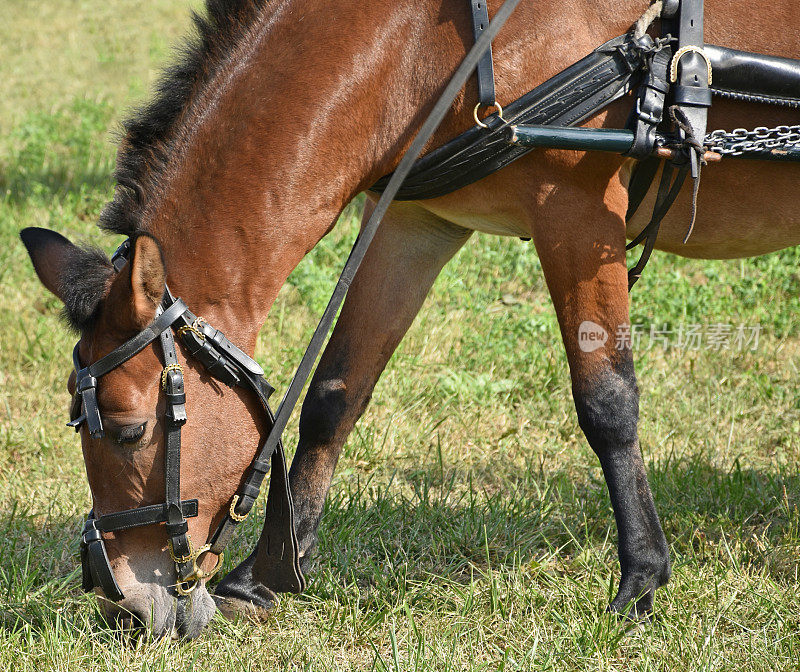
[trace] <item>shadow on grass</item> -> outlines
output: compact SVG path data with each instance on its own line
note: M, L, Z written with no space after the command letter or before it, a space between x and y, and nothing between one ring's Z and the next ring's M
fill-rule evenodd
M369 481L341 484L331 492L322 525L320 551L313 571L329 574L330 581L310 579L309 593L323 600L347 585L392 594L408 581L470 583L475 571L514 571L521 566L548 567L557 582L594 556L603 566L616 565L615 532L605 484L586 472L576 479L564 470L546 472L530 468L509 479L506 488L489 494L475 477L451 469L443 474L435 464L396 473L392 482L377 485ZM699 458L662 469L651 469L650 476L673 553L689 563L721 561L758 569L777 581L790 578L773 556L782 548L798 545L800 475L740 468L724 471ZM77 536L83 520L78 516L66 516L43 525L16 509L0 512L0 525L5 532L0 561L0 628L12 632L27 627L39 632L51 627L59 608L70 601L82 609L86 603L81 599ZM231 546L233 565L247 557L262 520L249 521Z
M342 580L368 585L401 567L404 577L434 575L461 582L475 568L512 568L529 563L551 563L568 567L571 562L606 547L602 560L616 565L616 532L605 483L584 473L576 480L564 471L551 472L527 471L510 480L506 489L488 495L466 474L447 472L443 483L437 466L398 473L394 485L382 487L359 483L346 485L333 492L324 516L321 543L323 563L329 564ZM780 551L798 545L800 475L738 468L726 472L699 458L661 470L651 468L650 479L672 552L686 562L728 562L733 552L735 564L763 570L775 580L790 579L793 570ZM411 486L413 496L400 496L401 483Z

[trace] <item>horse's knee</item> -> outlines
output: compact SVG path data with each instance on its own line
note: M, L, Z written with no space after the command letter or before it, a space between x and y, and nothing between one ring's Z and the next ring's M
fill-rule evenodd
M576 381L573 385L573 394L579 423L589 443L595 452L602 453L619 448L629 447L636 443L639 411L639 395L632 360L626 358L596 374Z
M319 445L333 442L343 421L347 407L347 391L344 381L339 378L329 378L318 382L312 381L302 407L299 425L300 439L305 444Z

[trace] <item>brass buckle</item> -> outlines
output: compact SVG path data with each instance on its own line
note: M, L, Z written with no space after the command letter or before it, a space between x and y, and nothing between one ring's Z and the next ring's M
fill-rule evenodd
M182 596L187 596L191 594L198 586L200 582L192 578L185 580L174 585L175 589L178 594Z
M204 580L208 580L218 573L222 566L224 557L224 553L220 553L217 557L217 561L215 565L211 570L205 571L199 567L198 562L203 555L211 551L211 544L206 544L195 551L192 551L190 555L176 561L176 564L188 562L192 562L192 572L184 579L175 584L175 588L179 595L186 596L192 593L200 584ZM175 558L171 551L171 555L175 561ZM191 549L191 541L189 538L190 547Z
M712 65L709 57L701 47L692 45L688 45L679 49L673 56L670 66L670 83L676 83L678 78L677 68L681 58L688 53L693 52L698 54L705 60L707 68L707 82L710 87L712 83Z
M185 325L179 328L177 332L179 336L183 336L184 333L189 332L193 333L200 341L205 341L205 334L199 330L202 323L208 324L203 318L198 316L195 319L191 325Z
M239 500L238 494L234 495L229 509L229 515L231 519L238 523L243 522L249 515L250 511L243 515L236 513L235 508Z
M170 371L179 371L183 376L183 369L181 365L176 363L177 364L171 364L165 367L162 372L161 377L161 383L162 389L166 390L167 377Z
M190 536L187 532L186 536L189 548L188 554L184 556L176 556L173 549L172 540L168 538L168 544L167 544L169 553L172 560L175 564L184 564L190 562L195 556L192 541Z

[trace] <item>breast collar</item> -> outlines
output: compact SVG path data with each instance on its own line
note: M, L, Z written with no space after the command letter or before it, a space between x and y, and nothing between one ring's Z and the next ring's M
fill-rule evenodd
M165 447L165 502L98 516L90 510L81 537L82 584L85 592L100 586L108 600L119 601L125 597L116 580L107 555L103 534L163 523L168 539L168 550L176 568L176 593L188 595L204 580L216 574L222 563L223 551L237 525L247 518L259 494L267 473L272 469L264 533L269 548L278 549L273 566L277 570L275 590L283 592L301 592L306 585L299 563L299 548L294 529L292 496L289 486L284 449L281 440L271 451L266 443L261 445L249 467L246 479L232 499L228 511L207 542L195 548L188 531L187 519L198 515L198 499L180 499L181 428L187 422L183 370L178 360L173 329L190 354L217 380L232 388L241 387L256 393L271 428L275 418L267 400L275 389L266 381L262 367L203 319L193 314L180 298L175 298L166 285L162 303L153 322L136 335L110 353L86 367L81 367L78 344L74 347L73 358L76 375L76 389L69 426L79 431L84 424L93 439L103 438L104 431L96 393L98 380L158 340L164 362L160 383L166 399L164 419ZM128 238L111 258L118 273L128 261L131 245ZM201 558L208 553L217 554L218 560L213 570L205 571L199 567Z

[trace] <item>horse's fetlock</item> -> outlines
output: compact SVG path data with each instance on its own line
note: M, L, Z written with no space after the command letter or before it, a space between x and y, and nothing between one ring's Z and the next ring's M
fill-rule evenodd
M624 363L607 370L572 388L579 423L590 444L595 451L601 451L634 445L637 440L639 405L639 395L632 364Z

